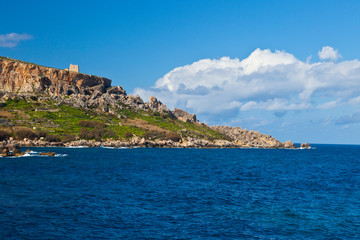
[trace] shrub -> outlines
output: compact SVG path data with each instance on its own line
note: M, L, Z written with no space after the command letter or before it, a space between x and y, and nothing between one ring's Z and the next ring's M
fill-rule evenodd
M16 139L21 140L25 138L31 139L31 140L35 139L38 135L35 132L28 128L20 128L16 129L14 133Z
M167 140L172 140L174 142L179 142L181 139L181 137L177 134L171 132L167 132L165 138Z
M111 129L107 129L105 132L104 136L107 137L113 138L117 138L117 137L116 133L112 130Z
M37 101L39 99L37 97L32 95L31 97L30 95L30 99L34 101Z
M76 140L75 136L70 134L63 134L62 138L62 142L71 142Z
M78 122L79 126L89 128L104 128L107 126L103 123L98 121L90 121L86 120L82 120Z
M55 135L47 135L45 138L46 141L51 142L60 142L61 140L59 136Z
M152 131L147 131L146 133L145 131L144 138L149 139L163 138L165 137L165 133L164 132Z
M126 131L124 135L125 138L131 138L133 135L131 132L127 131Z
M41 130L37 132L37 134L39 138L42 137L46 137L47 136L47 132L46 132L42 130Z
M93 134L92 136L90 132L88 129L81 128L83 129L80 129L79 137L83 139L91 139L93 138Z
M2 141L8 139L10 137L10 133L5 130L0 130L0 141Z

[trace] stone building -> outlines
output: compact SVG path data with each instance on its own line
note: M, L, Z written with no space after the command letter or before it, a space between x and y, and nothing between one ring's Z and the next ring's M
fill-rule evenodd
M79 66L77 65L70 64L70 66L71 67L64 69L68 71L79 72Z

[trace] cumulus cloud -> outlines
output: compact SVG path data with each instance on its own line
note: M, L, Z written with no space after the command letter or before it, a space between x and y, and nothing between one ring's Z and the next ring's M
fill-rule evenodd
M22 41L32 39L32 36L28 34L27 34L10 33L6 34L0 35L0 47L6 47L10 48L15 47Z
M250 56L242 60L235 58L223 57L219 59L202 59L189 65L176 68L166 74L162 78L158 79L153 87L149 89L136 88L134 94L138 94L146 99L152 95L156 96L170 108L179 107L198 114L219 116L225 114L239 115L239 113L253 110L268 111L273 113L277 116L282 116L289 111L300 111L308 109L330 109L345 104L353 104L360 101L360 64L359 60L345 61L336 63L330 61L310 63L309 61L301 61L291 54L284 51L275 51L256 49Z
M336 50L333 48L329 46L324 46L318 53L318 55L321 60L325 60L329 59L330 60L334 60L334 61L340 58L341 58L341 56L338 52L338 50Z

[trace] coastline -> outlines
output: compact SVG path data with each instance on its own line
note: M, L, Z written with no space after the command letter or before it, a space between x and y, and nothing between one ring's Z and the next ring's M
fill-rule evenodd
M225 140L216 140L212 141L201 139L194 139L190 138L181 140L177 142L170 140L146 140L143 138L133 138L127 141L115 140L109 139L105 141L85 140L79 140L68 142L52 142L41 140L31 140L27 139L21 140L8 139L0 142L0 149L8 148L11 152L11 149L22 147L92 147L119 148L132 148L136 147L145 148L249 148L272 149L292 149L301 148L295 146L292 142L287 144L275 145L253 145L251 144L243 145L236 142L232 142Z

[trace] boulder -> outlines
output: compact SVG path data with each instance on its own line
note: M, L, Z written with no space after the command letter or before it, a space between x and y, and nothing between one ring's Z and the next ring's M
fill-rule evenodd
M6 157L11 156L11 154L8 148L6 147L2 150L1 155L2 157Z
M299 146L302 148L311 148L310 144L308 143L303 143Z
M195 114L191 114L183 110L175 108L172 112L173 115L180 120L184 122L194 123L197 122L197 119Z
M284 142L283 144L284 148L296 148L296 146L292 143L293 142L289 140L289 141Z
M170 110L160 101L158 101L156 97L152 96L150 96L149 103L148 101L147 106L152 110L158 112L162 112L170 114L172 114Z
M23 156L25 153L21 151L20 152L20 147L19 146L15 146L13 150L12 151L12 155L15 156Z

